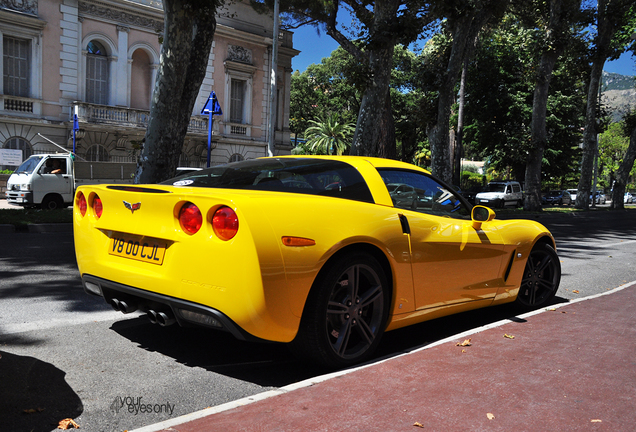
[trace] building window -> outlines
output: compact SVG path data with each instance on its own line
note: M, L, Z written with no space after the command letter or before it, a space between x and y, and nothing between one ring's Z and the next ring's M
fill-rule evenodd
M95 144L88 149L85 156L85 160L92 162L107 162L111 159L107 150L103 145Z
M240 154L236 153L230 156L229 162L236 162L244 160L244 157Z
M108 60L106 51L102 45L95 41L90 41L87 47L86 72L86 101L90 103L108 105L109 81Z
M33 153L32 148L30 143L24 139L19 137L13 137L6 141L3 146L4 149L17 150L22 150L22 161L23 161L30 157Z
M244 124L244 115L243 111L244 105L244 96L245 82L244 80L232 79L231 82L231 90L230 113L230 122L235 123Z
M7 36L3 36L3 82L4 94L22 97L30 97L30 78L31 72L30 49L30 41Z

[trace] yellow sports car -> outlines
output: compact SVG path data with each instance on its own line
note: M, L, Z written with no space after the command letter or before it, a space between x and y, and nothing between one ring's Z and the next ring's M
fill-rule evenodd
M386 159L365 157L293 156L240 161L202 170L155 185L99 185L78 187L74 202L74 233L77 261L86 292L101 296L117 310L127 313L137 310L146 312L150 320L161 325L192 324L224 330L241 339L291 342L295 350L330 367L342 367L365 360L374 352L384 332L453 313L514 301L525 307L539 307L550 301L558 289L561 271L553 237L543 225L529 220L494 220L495 212L483 206L471 207L448 186L417 166Z

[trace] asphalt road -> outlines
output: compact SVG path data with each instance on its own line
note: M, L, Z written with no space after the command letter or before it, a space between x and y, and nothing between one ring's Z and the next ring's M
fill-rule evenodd
M143 317L115 312L101 300L83 293L76 267L71 233L0 233L0 398L0 424L3 430L53 431L62 418L74 418L84 431L120 431L139 427L293 383L326 372L293 359L284 345L239 342L225 333L204 330L153 326ZM555 235L563 272L562 284L555 301L560 302L609 290L636 279L636 209L622 212L597 211L572 215L541 215L535 218L546 225ZM500 306L436 320L385 334L377 356L402 352L463 331L513 316L516 311L509 306Z

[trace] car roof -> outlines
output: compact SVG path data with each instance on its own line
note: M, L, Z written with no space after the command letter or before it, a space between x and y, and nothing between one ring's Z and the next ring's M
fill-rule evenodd
M339 156L317 155L287 155L283 156L276 156L283 158L303 158L324 159L341 161L356 166L362 163L366 163L370 164L376 168L383 168L406 169L420 171L429 174L431 173L429 171L413 164L386 158L361 156Z

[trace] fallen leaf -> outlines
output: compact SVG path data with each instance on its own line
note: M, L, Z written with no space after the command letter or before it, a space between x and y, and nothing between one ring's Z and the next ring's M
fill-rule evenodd
M487 413L487 418L490 420L496 419L495 418L494 414L490 413Z
M547 311L556 311L556 308L548 308Z
M57 428L58 429L66 430L72 428L79 429L80 427L73 419L69 418L63 420L61 420Z
M579 293L579 291L578 290L574 290L571 292L575 293Z
M504 334L504 338L513 339L516 337L514 335Z
M422 428L424 428L424 425L418 422L416 422L412 425L414 426Z
M466 350L464 349L463 348L461 352L463 353L466 353Z
M565 311L561 311L562 314L567 314L567 312Z
M471 346L471 339L467 339L460 343L459 342L455 345L458 346Z
M594 423L600 423L603 421L599 419L592 419L591 422Z

